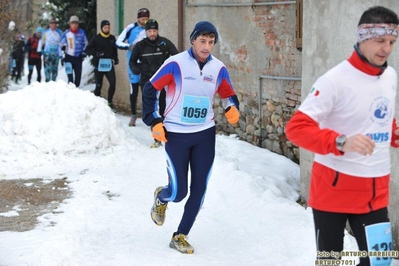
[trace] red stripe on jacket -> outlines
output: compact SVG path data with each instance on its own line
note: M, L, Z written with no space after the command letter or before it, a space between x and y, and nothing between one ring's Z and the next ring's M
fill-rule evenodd
M314 162L312 169L308 203L310 207L318 210L341 213L367 213L373 210L377 210L388 206L389 196L389 185L390 175L372 178L365 178L347 175L336 171L321 164ZM339 133L329 129L320 129L319 124L305 114L298 110L290 120L286 127L286 135L288 139L298 146L315 153L322 154L332 153L338 156L344 154L336 148L335 140ZM399 146L393 142L399 138L393 134L391 145L395 147ZM394 118L392 132L397 128L396 121Z

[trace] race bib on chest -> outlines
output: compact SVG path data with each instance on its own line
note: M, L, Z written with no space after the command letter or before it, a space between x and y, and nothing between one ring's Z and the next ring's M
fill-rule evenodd
M72 64L69 62L65 62L65 68L66 74L71 74L73 73Z
M98 71L103 72L107 72L111 70L112 68L112 60L108 58L100 58L98 66Z
M205 122L210 106L211 106L209 97L198 96L184 95L182 106L181 115L181 122L192 124L200 124Z
M48 45L47 49L49 53L58 53L58 45Z
M16 67L16 62L14 58L11 63L11 67L14 68Z
M391 265L392 257L393 256L389 256L390 252L388 251L392 251L392 239L391 226L390 222L385 222L366 226L365 228L367 245L369 253L370 263L371 266L387 266Z

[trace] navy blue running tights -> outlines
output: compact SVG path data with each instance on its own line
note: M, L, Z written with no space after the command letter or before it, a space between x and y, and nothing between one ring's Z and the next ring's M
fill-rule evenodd
M177 232L187 235L191 229L203 203L209 178L211 174L215 153L215 126L203 131L192 133L179 133L167 132L167 141L165 144L165 148L167 156L167 167L169 182L167 186L161 192L159 198L161 202L180 202L185 198L188 192L188 172L190 166L191 176L190 190L189 197L184 208L184 212Z

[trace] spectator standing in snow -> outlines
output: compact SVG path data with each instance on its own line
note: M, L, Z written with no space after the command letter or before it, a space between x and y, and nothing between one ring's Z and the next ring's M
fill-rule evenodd
M112 110L113 106L112 102L115 91L116 85L116 79L114 65L117 65L119 62L116 44L116 39L114 35L110 34L110 22L107 20L103 20L101 23L100 33L92 38L86 48L86 55L92 55L93 57L91 62L94 67L94 70L96 82L96 87L94 93L97 96L101 96L101 91L104 75L108 81L110 86L108 92L108 104Z
M21 33L17 32L14 37L14 42L12 45L11 53L12 61L12 80L15 80L15 83L18 84L18 82L21 78L21 74L23 67L25 56L25 44L23 40L21 40Z
M310 93L286 126L287 137L298 146L315 153L312 170L308 203L312 208L315 227L317 254L319 259L340 259L330 255L334 252L339 255L343 249L344 231L348 220L354 234L360 251L392 250L392 236L388 213L390 170L390 146L398 147L399 130L394 119L397 84L397 72L386 64L398 35L399 20L396 13L378 5L365 11L359 21L357 31L357 42L350 57L330 70L316 81ZM391 258L367 257L360 257L360 266L377 265L375 260L382 260L389 265Z
M76 87L80 86L81 77L82 73L82 62L86 55L84 51L88 43L87 37L85 31L79 28L79 18L76 16L71 16L69 22L70 28L64 32L63 36L61 37L60 44L61 47L65 47L65 57L64 59L65 65L64 65L66 73L68 77L68 82L74 83Z
M150 15L150 11L146 8L140 8L137 13L137 21L128 25L122 32L117 39L116 44L118 49L127 50L127 69L130 82L130 95L131 113L132 111L131 119L128 126L135 126L135 123L137 115L137 101L139 89L139 85L140 75L135 75L131 70L129 66L130 59L132 52L134 44L140 39L137 38L144 38L145 36L139 34L145 30L145 22L149 19Z
M49 82L50 80L55 81L58 75L58 71L59 61L62 55L60 46L60 42L62 34L61 30L57 28L57 22L55 19L51 19L49 23L49 28L44 31L41 39L39 43L39 47L38 51L42 52L43 56L44 69L45 75L45 81Z
M137 75L140 75L140 79L139 84L142 89L145 83L151 78L167 58L178 53L177 49L173 43L165 37L159 36L158 31L159 26L157 21L153 19L148 19L145 25L146 38L140 41L135 44L130 59L130 67L132 72ZM160 92L159 103L159 111L161 116L163 116L165 108L165 101L166 93L164 89ZM155 143L151 147L155 148L160 146L161 142L155 139ZM135 126L135 116L132 124Z
M26 40L25 49L28 53L28 84L30 84L34 68L36 68L37 76L37 81L41 83L41 72L42 66L41 57L41 53L38 48L39 48L39 44L43 30L41 27L37 27L36 32Z
M218 41L218 33L214 25L207 21L201 21L196 24L194 29L190 35L191 49L170 57L164 63L145 85L143 91L143 120L146 125L151 126L153 138L165 143L165 149L167 156L168 185L157 187L154 193L154 203L151 209L151 217L157 226L162 226L165 220L165 213L168 202L180 202L185 198L190 187L190 194L184 208L183 216L176 232L173 233L169 246L177 251L188 254L194 253L194 249L187 241L186 237L189 233L202 206L215 155L215 125L213 107L213 101L216 93L220 94L228 123L235 124L239 119L239 102L231 84L229 74L223 63L211 55L212 49ZM164 87L166 91L166 106L163 118L159 113L159 107L158 103L160 92ZM188 186L188 179L189 166L191 175L191 182Z

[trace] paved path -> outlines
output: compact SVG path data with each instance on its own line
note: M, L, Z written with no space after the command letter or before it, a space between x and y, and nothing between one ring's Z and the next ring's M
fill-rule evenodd
M53 180L34 179L0 180L0 231L16 231L20 232L25 231L32 230L38 222L37 217L46 213L56 212L60 202L61 202L72 195L72 191L68 187L68 182L66 178Z

